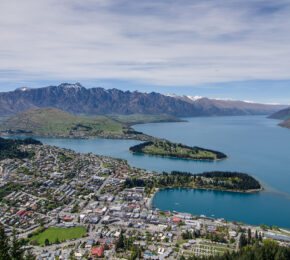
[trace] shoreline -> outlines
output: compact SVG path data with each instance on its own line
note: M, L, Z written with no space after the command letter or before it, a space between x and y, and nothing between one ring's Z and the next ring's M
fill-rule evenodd
M212 162L221 161L229 158L227 155L225 158L217 159L209 160L211 159L202 159L186 158L187 157L183 158L170 156L162 155L155 155L144 153L133 152L129 150L129 152L133 154L146 155L154 157L168 158L175 159L185 160L200 161Z
M153 194L150 198L151 202L153 199L153 198L157 193L158 192L162 190L171 189L189 189L200 190L213 191L228 192L244 194L247 194L260 192L264 190L264 186L263 188L262 185L260 189L252 189L243 191L241 190L224 190L212 188L193 187L175 187L171 186L171 187L160 188L156 188L156 189Z
M236 190L223 190L211 188L212 189L207 188L189 187L173 187L159 188L155 188L154 193L149 195L151 196L147 199L146 206L148 209L152 209L153 207L152 203L155 196L159 191L169 189L192 189L201 190L212 191L229 192L244 194L257 193L264 190L264 188L262 185L260 189L253 189L244 191Z
M3 133L0 132L0 137L10 137L14 138L18 137L29 138L43 138L62 139L78 139L82 140L97 139L102 139L121 140L131 140L140 141L142 142L157 139L157 138L149 136L145 134L144 135L145 138L149 137L148 138L148 139L140 139L132 137L125 137L125 136L122 138L111 136L112 137L100 136L59 136L41 135L43 136L35 135L17 134L18 135Z

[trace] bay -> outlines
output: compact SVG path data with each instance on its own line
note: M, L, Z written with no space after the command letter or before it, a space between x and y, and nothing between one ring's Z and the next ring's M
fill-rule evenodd
M217 170L236 171L248 173L258 179L266 187L264 191L253 194L245 194L215 191L207 191L178 189L162 190L157 193L153 201L154 206L164 210L173 210L191 213L195 215L205 214L209 216L222 217L251 224L259 224L276 225L290 228L290 130L277 126L279 121L268 119L264 116L237 116L233 117L217 117L185 118L189 122L147 124L134 126L134 129L156 137L165 138L171 141L217 150L225 153L230 157L226 160L214 162L207 162L156 157L145 155L133 155L128 151L129 147L141 142L132 140L126 140L92 139L88 140L68 139L38 138L45 143L71 149L85 153L91 152L103 155L126 159L133 166L161 172L165 171L169 172L173 170L188 171L195 173Z

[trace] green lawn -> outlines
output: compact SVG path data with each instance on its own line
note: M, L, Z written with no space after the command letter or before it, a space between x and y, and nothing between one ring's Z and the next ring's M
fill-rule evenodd
M69 240L83 237L86 233L86 228L82 226L77 226L79 227L67 228L61 228L51 227L46 229L42 232L38 234L31 237L30 241L36 240L39 245L44 245L46 239L48 239L50 243L50 244L55 243L57 239L61 242L63 242Z

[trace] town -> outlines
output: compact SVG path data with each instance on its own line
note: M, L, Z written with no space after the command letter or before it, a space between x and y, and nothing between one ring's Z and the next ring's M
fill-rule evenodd
M132 167L124 160L91 154L82 154L69 150L47 145L28 144L20 147L21 151L34 155L30 158L22 158L4 159L0 161L0 221L8 235L16 232L22 244L22 248L33 253L37 259L49 260L54 259L88 259L92 258L119 259L186 259L191 256L215 256L236 251L248 244L259 243L265 240L274 240L282 246L290 247L290 232L277 227L257 226L251 226L246 224L203 216L194 216L187 213L163 211L153 207L152 199L158 188L154 187L150 190L143 186L126 187L127 181L132 179L145 180L159 179L160 174L142 169Z

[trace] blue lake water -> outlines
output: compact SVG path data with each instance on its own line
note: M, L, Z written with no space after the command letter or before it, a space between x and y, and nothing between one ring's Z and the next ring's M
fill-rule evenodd
M171 141L217 150L225 153L230 157L226 160L215 162L207 162L156 157L144 155L134 155L128 152L129 147L140 142L132 140L107 140L101 139L85 140L63 139L41 139L44 143L72 149L78 152L88 152L126 159L131 165L160 172L176 170L193 172L193 173L216 170L238 171L247 173L257 178L266 189L262 192L254 194L243 194L215 191L177 189L163 190L158 192L154 198L153 204L160 209L187 212L197 215L204 214L208 216L223 217L230 220L240 221L251 224L258 224L277 225L290 228L290 130L276 126L279 121L268 119L264 116L237 116L235 117L219 117L187 118L188 122L176 123L165 123L138 125L133 127L137 130L158 137L165 138Z

